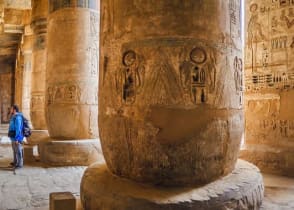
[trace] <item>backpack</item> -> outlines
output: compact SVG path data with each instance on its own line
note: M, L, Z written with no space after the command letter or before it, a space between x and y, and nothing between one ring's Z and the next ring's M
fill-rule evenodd
M31 129L29 125L29 121L22 115L23 123L23 129L22 130L24 138L25 137L30 137L31 135Z

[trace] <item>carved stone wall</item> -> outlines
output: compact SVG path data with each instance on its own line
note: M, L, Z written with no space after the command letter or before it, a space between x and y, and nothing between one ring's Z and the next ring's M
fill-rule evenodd
M289 172L294 176L294 146L293 142L294 138L294 67L294 1L286 0L252 0L246 2L246 10L247 14L246 21L247 31L245 64L246 84L246 147L241 156L257 164L263 170L271 172L278 172L290 175Z
M208 3L201 1L174 1L104 0L101 6L102 15L99 87L99 130L104 154L107 164L111 171L117 175L137 180L170 185L202 184L206 183L232 171L236 161L243 130L243 86L240 1L236 0L225 1L213 0Z
M13 75L12 70L13 66L12 64L8 65L3 65L3 63L0 67L1 68L0 77L0 99L1 123L8 123L9 121L9 113L8 115L13 99L14 95L12 86L13 79Z
M58 9L51 10L48 20L48 51L47 74L46 107L46 116L49 134L54 139L72 140L77 139L81 140L86 139L93 139L98 137L97 115L98 111L98 83L97 76L98 78L99 32L99 14L97 9L93 10L81 8L77 5L62 4L58 6ZM50 8L55 7L59 1L50 1Z
M34 36L32 66L32 75L31 98L31 118L34 129L39 130L46 130L47 128L45 117L45 101L46 79L46 67L47 59L46 42L46 38L48 7L48 0L32 0L32 23L31 25L34 32Z

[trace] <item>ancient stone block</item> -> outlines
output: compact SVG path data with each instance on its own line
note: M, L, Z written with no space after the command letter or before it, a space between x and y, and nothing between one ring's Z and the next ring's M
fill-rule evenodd
M58 192L56 193L50 193L50 210L76 210L76 200L72 193L68 192Z
M37 150L37 146L26 145L25 144L23 148L24 156L24 161L25 165L27 163L35 162L35 158L34 154Z

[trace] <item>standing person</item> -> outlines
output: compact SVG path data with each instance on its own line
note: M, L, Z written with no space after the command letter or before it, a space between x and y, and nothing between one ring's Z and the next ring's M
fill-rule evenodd
M24 137L23 134L22 129L23 131L23 119L22 115L19 111L19 109L17 105L13 105L10 110L11 117L10 119L9 128L9 132L8 134L10 138L12 143L13 155L13 162L10 164L12 165L16 168L20 168L23 167L23 150L22 146Z

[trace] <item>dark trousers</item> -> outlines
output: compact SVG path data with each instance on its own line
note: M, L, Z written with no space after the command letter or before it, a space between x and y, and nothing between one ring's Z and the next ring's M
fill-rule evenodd
M12 141L13 156L13 160L14 166L18 167L22 167L23 165L23 148L22 144L15 142L17 141Z

